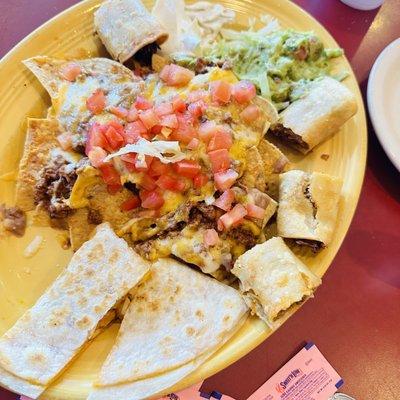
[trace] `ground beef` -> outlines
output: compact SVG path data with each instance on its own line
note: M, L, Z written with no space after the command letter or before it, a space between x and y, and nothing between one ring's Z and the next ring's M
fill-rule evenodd
M251 231L247 230L240 226L232 228L227 232L227 237L228 237L245 246L246 249L249 249L255 246L257 243L258 238L254 235Z
M103 218L101 214L98 210L96 210L89 208L88 213L87 219L88 223L92 224L97 225L101 224L103 222Z
M4 205L0 205L0 212L2 216L3 220L3 225L5 229L15 235L20 237L24 235L26 227L26 215L22 210L17 207L7 207Z
M300 135L295 134L290 128L286 128L281 124L279 123L274 125L270 128L270 132L274 135L293 147L299 149L304 149L308 150L309 147L307 143L303 141L303 140Z
M227 70L232 69L232 63L229 61L225 61L223 60L215 62L204 58L199 57L196 61L194 68L194 72L197 74L202 74L207 73L210 68L217 67Z
M61 156L56 156L41 172L41 176L35 187L35 194L34 198L35 204L38 204L44 207L48 212L51 218L60 219L67 217L72 211L66 201L70 196L72 188L77 178L76 167L74 164L70 163Z
M156 53L160 48L156 41L145 46L136 52L134 56L134 59L140 63L146 66L150 67L152 62L152 55Z
M294 243L301 246L306 246L311 248L314 253L315 253L324 248L325 246L322 242L314 240L304 239L294 239Z
M219 217L223 214L223 211L211 205L207 205L204 203L198 203L193 206L190 211L189 216L189 224L194 225L201 225L208 228L216 228L217 221Z
M123 186L134 194L137 195L139 195L139 191L137 187L134 183L130 182L125 182Z
M72 149L76 152L80 154L85 155L86 138L86 134L82 133L83 134L78 134L72 135ZM86 129L86 125L85 128L81 128L84 129Z

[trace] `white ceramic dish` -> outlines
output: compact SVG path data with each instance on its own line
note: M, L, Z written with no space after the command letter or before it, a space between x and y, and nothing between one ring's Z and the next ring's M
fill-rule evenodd
M379 56L375 62L369 77L367 95L368 108L373 126L380 142L389 158L400 172L400 38L399 38L386 47Z

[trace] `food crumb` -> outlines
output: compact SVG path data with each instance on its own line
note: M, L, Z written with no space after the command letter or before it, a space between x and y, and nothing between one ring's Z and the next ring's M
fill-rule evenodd
M323 154L319 157L325 161L327 161L329 158L330 157L329 154Z
M43 238L42 236L38 235L34 237L34 238L28 245L25 249L23 253L23 255L25 258L29 258L35 255L40 249L44 239Z

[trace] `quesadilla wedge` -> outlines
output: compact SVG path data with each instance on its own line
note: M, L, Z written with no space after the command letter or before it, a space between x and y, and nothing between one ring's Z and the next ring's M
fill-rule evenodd
M315 275L295 256L281 238L275 237L254 247L238 258L231 272L240 279L240 289L247 304L255 315L256 314L270 326L275 327L282 316L293 305L302 301L313 294L315 288L321 284L320 278Z
M342 183L340 179L322 173L314 172L310 174L299 170L292 170L280 175L279 204L277 216L277 228L279 236L290 239L294 239L297 244L310 246L315 251L328 245L331 241L338 214L340 196Z
M82 151L84 138L82 136L87 131L89 122L99 121L104 122L116 118L110 111L110 107L123 106L129 108L136 98L137 94L142 91L144 83L141 78L137 77L133 72L117 62L104 58L95 58L79 60L64 60L41 56L37 56L24 61L24 63L38 79L48 92L53 102L53 107L50 112L60 123L64 130L73 135L73 149Z
M324 77L311 83L308 91L306 95L288 106L280 115L279 121L271 128L271 132L291 146L305 154L339 130L341 126L357 112L357 103L354 95L345 85L330 77Z
M247 312L247 307L236 290L202 274L172 259L161 259L152 266L150 278L141 284L131 292L133 297L124 318L115 344L103 365L95 385L102 387L112 386L144 379L173 370L190 362L220 345L228 335L239 326Z
M39 385L44 390L60 373L87 342L97 333L99 328L104 328L102 322L108 311L133 287L145 276L149 269L149 264L130 249L124 240L117 237L108 224L103 224L98 227L95 235L90 241L86 242L72 258L67 268L28 311L0 338L0 368L8 373L0 373L1 382L12 390L20 392L27 389L30 396L34 390L37 395ZM10 378L9 373L18 378L18 382Z
M139 61L143 61L149 65L151 61L152 54L156 52L159 45L165 42L168 37L168 33L165 29L148 11L140 0L106 0L94 14L94 20L95 28L101 40L112 57L122 63L126 61L136 54Z

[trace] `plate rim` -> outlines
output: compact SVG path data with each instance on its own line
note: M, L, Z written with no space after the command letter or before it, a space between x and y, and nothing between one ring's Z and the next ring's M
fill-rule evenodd
M337 242L337 248L332 255L327 256L327 268L323 275L327 272L341 247L351 225L360 197L366 169L368 137L365 108L359 85L353 70L345 54L343 57L344 64L350 73L350 79L355 83L353 92L357 100L360 123L359 129L362 131L361 142L357 144L360 146L360 154L359 163L361 171L358 173L353 186L353 193L357 193L353 198L352 204L349 210L351 216L346 220L342 222L343 235ZM272 332L270 329L265 329L250 343L245 343L242 348L236 350L222 361L216 361L206 372L197 370L182 380L171 388L178 391L210 376L227 367L250 352L264 341ZM89 12L98 7L101 0L83 0L65 9L40 25L9 50L0 60L0 66L7 62L31 40L43 30L49 27L58 19L78 11ZM315 18L305 10L298 5L288 0L276 0L277 7L284 6L294 9L316 27L321 30L328 39L338 47L340 47L336 40L326 28ZM54 399L58 398L49 394L46 399ZM240 3L248 3L248 0L240 0ZM211 356L206 362L210 361L215 356ZM71 397L66 394L66 398L76 398ZM214 2L219 0L210 0ZM153 398L157 398L156 394Z
M400 38L397 38L385 47L378 56L374 63L369 75L367 89L367 105L371 121L372 124L377 137L386 154L396 169L400 172L400 155L396 155L395 151L390 145L386 131L381 126L379 122L386 119L384 114L379 114L375 106L378 101L378 97L373 95L374 90L382 79L382 73L379 67L391 65L393 61L391 61L391 56L394 49L398 48L398 52L400 55Z

